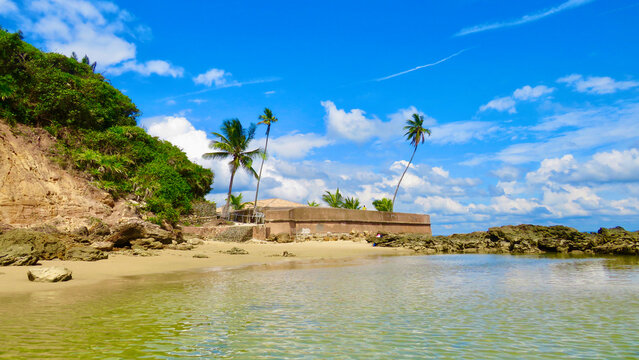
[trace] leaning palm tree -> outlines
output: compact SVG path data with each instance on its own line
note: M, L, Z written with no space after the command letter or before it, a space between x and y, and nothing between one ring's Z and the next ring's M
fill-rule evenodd
M374 200L372 203L376 210L379 211L385 211L387 212L392 211L393 206L391 205L393 204L391 199L387 198L383 198L378 200Z
M343 204L343 198L339 191L338 187L336 191L334 194L329 191L328 191L323 195L322 196L322 200L327 203L330 207L336 208L340 208Z
M259 116L260 122L258 122L258 125L263 124L267 125L266 134L266 141L264 151L265 155L267 150L270 131L271 124L277 122L278 120L273 114L269 108L264 108L264 114ZM263 156L257 180L257 185L254 204L254 214L257 210L257 203L260 183L262 172L263 165L264 165L265 158ZM257 223L257 216L256 221Z
M414 150L412 155L406 168L401 176L394 194L392 201L391 207L391 211L393 211L396 197L399 187L404 176L413 160L415 154L418 146L420 142L424 144L425 138L425 134L431 135L431 130L423 127L424 117L416 113L412 114L412 119L408 119L404 128L406 131L405 135L410 144L414 146Z
M230 119L223 122L220 133L212 132L213 135L219 139L210 143L209 147L218 151L202 154L205 159L232 159L228 162L231 174L228 193L225 207L223 209L223 217L228 217L232 189L235 173L241 167L258 179L258 175L252 167L253 159L256 157L264 154L263 150L259 148L251 150L247 150L250 142L254 137L256 128L256 124L251 124L248 128L244 128L238 119Z

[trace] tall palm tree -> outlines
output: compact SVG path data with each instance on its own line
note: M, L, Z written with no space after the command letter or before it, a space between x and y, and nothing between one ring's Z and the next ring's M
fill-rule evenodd
M391 206L391 211L393 211L396 197L399 187L404 176L413 160L415 154L418 146L420 142L423 144L425 140L425 134L431 135L431 130L423 127L424 117L416 113L412 114L412 119L408 119L404 128L406 131L405 135L410 144L414 146L414 150L407 166L399 180L397 187L394 194Z
M258 122L258 125L263 124L267 125L266 134L266 141L264 150L264 154L266 154L268 143L270 131L271 124L277 122L278 120L273 114L269 108L264 108L264 114L259 116L260 122ZM254 204L254 215L257 210L257 204L259 189L260 182L261 178L263 165L264 165L265 158L263 156L257 180L257 185ZM257 216L256 221L257 223Z
M253 159L256 157L264 154L263 150L259 148L251 150L247 150L250 142L255 137L256 125L252 123L248 128L244 128L238 119L230 119L223 122L220 133L212 132L213 135L219 139L210 142L209 147L218 151L202 154L205 159L232 159L228 162L231 174L226 204L223 210L223 217L228 217L232 188L235 174L238 169L242 168L258 179L258 175L252 167Z

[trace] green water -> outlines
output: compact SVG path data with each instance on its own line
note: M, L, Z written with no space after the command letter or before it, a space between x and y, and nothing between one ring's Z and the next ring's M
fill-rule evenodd
M185 358L279 359L283 358L336 359L448 358L455 359L639 358L639 260L635 258L546 258L482 255L449 255L381 258L362 260L347 265L326 267L293 265L287 268L230 270L159 276L122 281L94 288L0 298L0 358L24 359L55 358L162 359Z

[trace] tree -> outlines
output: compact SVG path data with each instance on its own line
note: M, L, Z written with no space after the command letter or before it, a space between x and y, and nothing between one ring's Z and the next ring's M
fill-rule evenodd
M319 207L319 204L317 202L313 201L308 201L307 204L308 206L313 207Z
M322 196L322 200L327 203L330 207L336 208L340 208L342 206L343 202L343 198L339 191L338 187L336 191L334 194L327 190L325 194Z
M389 212L393 210L393 204L391 199L387 198L383 198L378 200L374 200L372 203L376 210L379 211L385 211Z
M228 162L231 174L226 204L223 210L223 217L228 216L234 177L237 170L241 167L258 179L258 175L252 167L254 158L264 154L263 150L259 148L251 150L247 150L250 142L255 137L256 124L251 124L248 128L244 128L238 119L230 119L223 122L220 133L212 132L213 135L219 139L210 143L209 147L218 151L202 154L205 159L232 159Z
M352 209L357 210L361 209L359 199L352 197L346 197L342 203L342 207L346 209Z
M418 146L420 142L423 144L425 140L425 134L431 135L431 130L423 127L424 117L416 113L412 114L412 119L408 119L404 128L406 131L405 135L410 144L414 146L414 150L408 164L401 177L399 181L392 200L391 207L391 211L393 211L396 197L399 187L404 176L413 160L415 154Z
M277 122L278 120L273 114L269 108L264 108L264 114L259 116L260 122L258 122L258 125L263 124L267 125L266 134L266 139L264 151L264 154L266 154L267 150L270 131L271 124ZM254 214L257 210L257 204L260 182L261 181L262 169L265 161L265 157L263 157L260 167L259 174L257 180L257 185L254 204ZM256 221L257 223L257 216Z
M236 196L231 194L230 201L231 205L234 210L242 210L246 205L247 204L242 202L243 195L240 192L240 194Z

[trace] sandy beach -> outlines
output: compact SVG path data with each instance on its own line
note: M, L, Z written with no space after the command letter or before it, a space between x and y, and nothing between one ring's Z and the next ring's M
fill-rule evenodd
M142 257L122 254L117 252L109 252L109 259L92 262L51 260L41 262L35 266L64 266L73 272L73 279L67 282L55 283L30 282L27 278L27 271L32 266L9 266L0 268L0 295L5 295L72 288L82 286L94 285L100 282L132 276L155 274L210 268L228 268L249 265L272 264L287 262L332 261L372 256L401 255L414 253L408 249L374 247L370 244L344 241L318 242L314 241L282 244L261 242L235 243L208 241L188 251L170 250L161 250L156 252L157 256ZM247 255L233 255L222 253L234 247L238 247L247 251ZM281 257L284 251L294 254L294 257ZM194 258L196 254L205 255L209 258Z

